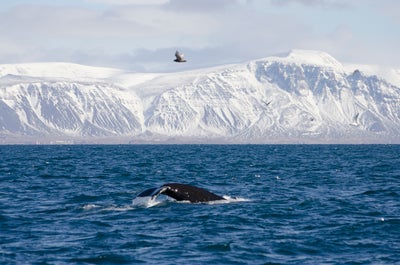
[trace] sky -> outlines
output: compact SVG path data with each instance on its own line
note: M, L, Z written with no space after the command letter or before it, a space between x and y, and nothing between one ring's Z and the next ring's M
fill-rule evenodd
M342 63L371 64L400 68L400 17L397 12L400 8L400 1L396 0L2 0L0 4L0 63L67 62L98 66L119 68L139 72L167 72L208 67L218 65L243 62L289 52L293 49L317 50L327 52ZM188 62L180 64L173 62L175 50L183 52Z

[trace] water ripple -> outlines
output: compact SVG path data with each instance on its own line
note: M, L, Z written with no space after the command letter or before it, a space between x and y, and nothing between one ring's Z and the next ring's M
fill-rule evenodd
M166 264L203 264L211 262L217 264L397 264L400 259L400 197L400 146L384 145L337 146L271 145L250 146L246 145L221 146L217 145L184 145L158 146L144 145L140 146L0 146L0 264L9 264ZM181 182L197 185L224 196L226 201L194 204L177 202L162 196L154 200L136 200L135 195L148 188L162 185L167 182Z

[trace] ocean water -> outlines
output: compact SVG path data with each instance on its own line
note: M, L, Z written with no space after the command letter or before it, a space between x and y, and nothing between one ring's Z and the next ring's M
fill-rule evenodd
M400 264L400 145L132 145L84 146L0 146L0 264L259 264ZM192 204L174 201L165 196L158 197L156 201L146 200L138 203L134 196L146 189L159 186L167 182L178 182L191 184L207 189L228 199L224 202Z

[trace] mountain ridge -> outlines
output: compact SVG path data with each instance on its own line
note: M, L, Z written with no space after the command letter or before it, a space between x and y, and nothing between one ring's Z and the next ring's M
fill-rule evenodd
M55 142L94 143L387 143L400 143L400 87L382 77L343 65L327 53L316 51L293 50L285 56L264 58L241 63L173 73L135 73L118 69L93 67L66 63L46 63L11 65L0 65L0 142L9 143Z

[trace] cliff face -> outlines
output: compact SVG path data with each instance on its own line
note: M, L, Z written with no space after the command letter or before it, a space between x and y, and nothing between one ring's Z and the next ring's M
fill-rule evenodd
M98 142L108 137L111 142L145 142L170 141L176 142L285 143L312 142L319 143L331 142L336 143L400 142L400 87L382 77L365 73L356 69L349 71L328 54L314 51L294 51L284 57L271 57L240 64L223 66L186 72L163 74L150 74L130 73L115 69L98 68L59 63L15 65L0 65L0 135L3 142L18 142L25 138L45 140L52 139L63 140L72 139L87 142Z

